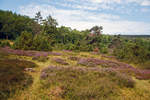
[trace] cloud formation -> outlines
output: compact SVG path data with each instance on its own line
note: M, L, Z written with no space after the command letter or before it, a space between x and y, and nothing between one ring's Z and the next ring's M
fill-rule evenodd
M62 25L70 27L74 29L84 30L85 29L90 28L95 25L100 25L104 27L104 33L107 34L150 34L150 23L136 20L130 20L122 18L121 14L131 14L136 11L139 12L139 11L144 12L150 12L148 11L149 9L147 8L143 8L138 10L138 9L130 8L130 10L126 8L127 7L122 5L122 3L125 1L121 0L80 0L80 3L78 2L79 0L66 0L62 1L65 3L59 2L54 2L58 0L55 0L47 0L45 1L51 4L44 4L46 3L41 4L37 4L33 3L28 5L22 6L19 9L19 13L30 16L30 17L34 17L36 12L41 11L41 12L44 18L45 17L49 15L49 14L56 18L59 24ZM125 0L126 3L131 3L135 2L137 4L142 5L140 6L148 6L148 0L144 0L145 2L145 4L143 5L143 0ZM110 13L111 10L113 12L114 10L120 14ZM123 6L118 8L116 7L118 4ZM113 6L112 3L115 3Z

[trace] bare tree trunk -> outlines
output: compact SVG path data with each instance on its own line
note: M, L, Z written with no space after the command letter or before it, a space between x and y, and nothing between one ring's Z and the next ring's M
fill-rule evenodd
M6 36L7 41L8 40L8 36Z

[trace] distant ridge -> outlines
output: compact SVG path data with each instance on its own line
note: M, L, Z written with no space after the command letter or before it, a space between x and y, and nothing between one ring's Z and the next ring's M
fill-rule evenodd
M150 38L150 35L121 35L119 36L125 37L129 37L133 38L137 37Z

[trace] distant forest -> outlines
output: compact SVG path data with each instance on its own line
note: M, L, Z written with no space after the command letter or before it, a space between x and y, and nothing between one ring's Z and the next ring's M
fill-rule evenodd
M123 37L128 37L131 38L129 37L134 38L150 38L150 35L120 35Z

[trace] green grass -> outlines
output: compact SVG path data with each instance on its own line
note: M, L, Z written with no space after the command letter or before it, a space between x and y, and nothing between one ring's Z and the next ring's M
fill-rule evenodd
M10 94L6 99L10 100L149 100L150 96L150 80L139 80L134 78L134 76L128 76L124 74L118 72L104 71L99 72L97 71L81 71L77 69L83 68L81 69L85 70L89 68L88 67L80 65L77 64L77 60L71 60L70 57L87 58L85 57L98 58L100 59L116 61L116 59L111 59L103 57L100 55L94 55L90 53L86 52L70 52L56 51L62 53L62 55L60 56L49 55L48 58L50 58L44 61L40 61L37 59L35 60L30 57L4 54L5 58L6 58L3 63L7 64L12 67L11 71L15 74L17 74L16 71L17 69L20 73L16 76L20 79L22 78L17 76L23 76L23 80L19 81L16 82L17 85L9 85L15 89L15 92ZM61 68L61 70L55 70L50 69L45 72L49 74L45 79L41 79L40 77L42 70L43 70L48 67L46 66L56 66ZM22 65L27 65L23 67L33 67L31 63L35 63L39 67L35 67L35 72L23 72L22 74ZM68 64L69 65L64 65L57 63L52 59L57 58L65 59L65 60ZM30 80L30 82L32 82L25 86L21 85L20 83L24 82L26 80ZM3 76L8 75L4 71ZM21 61L26 62L20 64L17 62L23 62ZM12 60L12 62L8 63L8 60ZM17 59L16 61L14 60ZM13 66L15 65L16 67Z
M142 69L149 69L150 71L150 61L148 61L142 64L139 64L138 67Z
M72 67L64 68L60 66L61 67L54 67L50 66L42 71L41 75L44 74L48 74L48 76L45 80L45 77L41 82L41 87L38 89L46 90L52 88L59 88L59 92L61 93L53 94L54 93L58 91L53 90L53 92L48 95L48 94L44 96L49 96L49 95L53 96L57 96L65 100L92 100L90 99L97 100L116 100L117 97L118 99L121 92L120 93L120 88L125 87L130 88L128 87L133 88L135 84L134 81L130 81L130 77L124 76L122 74L115 72L100 71L86 70L85 68L83 69L76 69ZM104 83L105 81L105 85Z
M36 56L31 59L34 60L35 60L39 62L45 62L50 58L43 56Z

